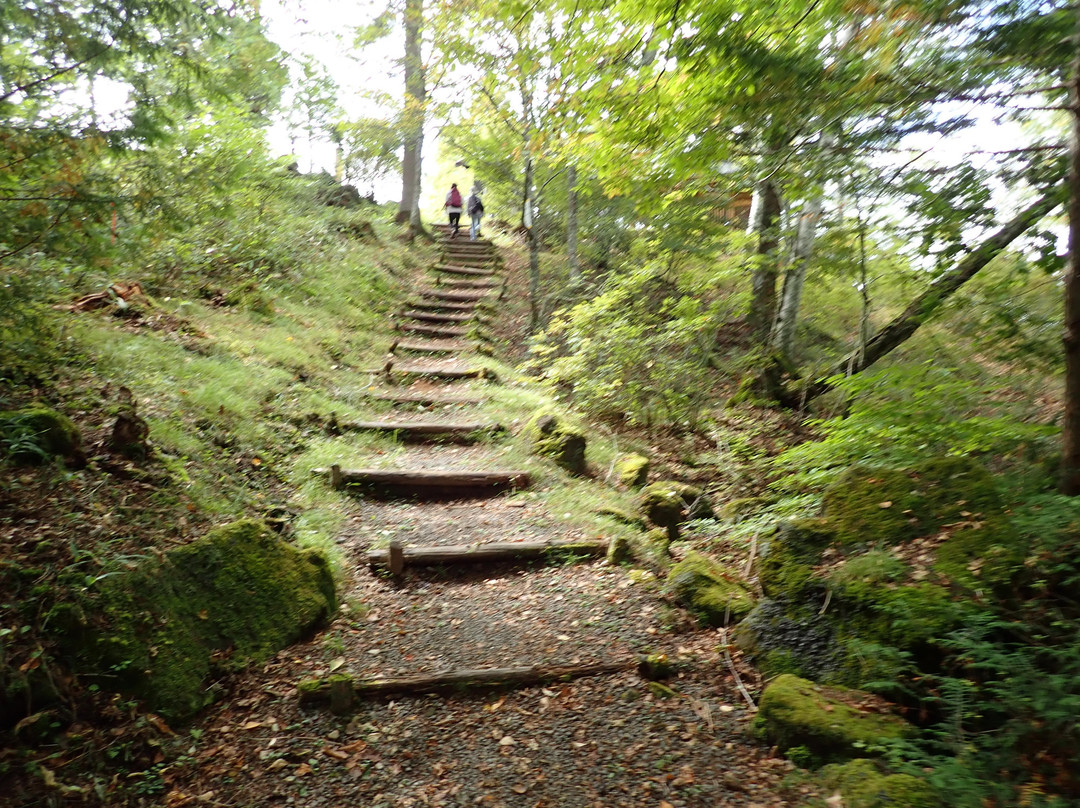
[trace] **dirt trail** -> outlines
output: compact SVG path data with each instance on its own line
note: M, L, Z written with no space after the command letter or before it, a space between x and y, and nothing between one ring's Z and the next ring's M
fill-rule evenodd
M724 806L775 808L802 804L807 788L783 787L792 766L753 741L748 733L750 713L717 649L718 633L700 628L664 603L653 578L599 561L589 563L456 565L452 568L408 569L396 579L369 570L363 555L373 542L436 545L579 538L540 502L511 494L444 501L386 500L360 497L339 542L350 563L342 613L318 637L280 653L268 666L237 678L230 697L198 721L190 778L172 792L203 804L237 806L468 806L717 808ZM339 672L364 677L518 665L588 663L633 659L643 653L666 653L677 673L662 684L646 681L633 671L509 691L471 691L367 700L346 716L297 705L295 683ZM407 444L388 461L396 468L491 469L500 465L497 443L473 446ZM469 420L484 414L482 405L461 408Z

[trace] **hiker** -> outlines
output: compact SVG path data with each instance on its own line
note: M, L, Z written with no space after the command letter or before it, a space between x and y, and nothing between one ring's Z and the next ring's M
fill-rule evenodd
M467 201L467 211L471 219L470 234L470 240L475 241L480 235L480 225L482 216L484 212L484 207L479 195L479 187L474 187L472 193Z
M456 183L452 183L449 193L447 194L444 206L447 210L449 217L449 223L452 229L451 238L456 238L458 234L460 217L462 210L462 198Z

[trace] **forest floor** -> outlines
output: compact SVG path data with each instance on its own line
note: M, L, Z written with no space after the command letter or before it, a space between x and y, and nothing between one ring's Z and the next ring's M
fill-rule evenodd
M702 627L664 599L659 582L646 571L572 558L557 563L495 564L409 569L396 578L371 570L364 556L370 545L396 539L407 545L473 544L483 542L589 538L528 492L446 501L356 499L338 543L347 560L341 612L317 637L283 651L262 668L235 677L228 696L194 722L185 766L171 766L163 779L163 805L466 806L717 808L724 806L771 808L800 805L813 796L813 787L794 774L794 766L754 740L750 731L753 710L736 685L733 664L753 690L761 683L739 657L727 664L718 631ZM667 655L676 673L663 684L644 680L634 670L515 690L461 690L450 695L420 694L364 700L347 716L298 704L295 686L302 680L343 673L358 678L520 665L590 663L632 660L645 653ZM475 446L406 445L394 463L403 469L498 467L498 443ZM512 305L494 328L505 345L522 326ZM483 412L484 404L442 407L439 415L471 418ZM508 266L509 298L516 299L525 279L521 268Z

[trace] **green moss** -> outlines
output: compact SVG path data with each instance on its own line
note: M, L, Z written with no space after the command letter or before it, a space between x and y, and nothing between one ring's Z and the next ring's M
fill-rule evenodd
M152 709L172 718L188 717L211 700L203 682L214 672L239 668L265 659L328 618L335 607L334 583L325 559L318 553L297 551L258 522L247 520L220 527L194 542L134 570L105 579L98 598L88 605L90 631L73 647L68 636L68 651L75 659L75 667L109 687L145 700Z
M610 541L606 557L609 563L614 564L621 564L628 560L632 554L632 547L629 537L625 536L617 536Z
M824 551L836 536L829 522L821 519L801 519L782 523L775 534L767 543L763 554L758 563L759 582L764 592L770 597L797 600L804 598L811 590L823 588L823 584L814 573L813 567L822 561Z
M14 462L22 464L35 464L51 456L76 457L81 451L81 436L78 429L71 420L59 412L43 406L35 406L17 410L0 412L0 443Z
M858 466L848 469L826 492L824 498L824 515L836 531L837 542L845 547L863 544L893 544L934 532L943 525L976 515L983 520L1002 518L1002 504L992 477L980 465L966 458L939 458L911 469L903 470Z
M633 559L645 567L661 572L666 570L672 565L669 550L670 540L666 532L658 528L630 538L630 548Z
M650 464L649 458L639 454L632 453L618 457L615 466L615 471L621 484L629 488L638 488L644 485L647 481Z
M914 728L895 716L868 712L857 707L869 698L866 694L844 688L832 688L818 685L790 674L784 674L772 681L762 695L755 723L757 731L782 750L803 745L823 761L839 759L865 753L885 739L896 739L908 736Z
M571 426L550 412L540 411L533 416L525 426L522 433L530 446L530 450L535 454L551 458L561 467L573 474L583 474L586 469L586 438L583 432Z
M983 523L977 522L962 526L952 534L936 551L933 569L955 585L971 590L1000 588L1009 584L1017 570L1022 568L1026 557L1027 538L1009 529L1006 524L995 522Z
M905 577L909 566L887 551L875 549L850 559L830 575L829 579L832 584L840 586L848 584L865 584L873 586L895 582Z
M862 758L842 764L835 764L824 767L820 774L822 783L829 792L838 792L843 796L845 808L935 808L944 802L927 782L911 775L883 773L874 761Z
M678 535L678 525L689 519L713 517L713 509L700 488L675 481L659 481L644 487L638 497L638 506L641 513L654 525L666 529L670 538L674 540Z
M692 611L705 623L715 626L737 623L750 612L754 605L754 597L737 579L712 560L698 553L691 552L672 568L667 578L666 589L677 601Z

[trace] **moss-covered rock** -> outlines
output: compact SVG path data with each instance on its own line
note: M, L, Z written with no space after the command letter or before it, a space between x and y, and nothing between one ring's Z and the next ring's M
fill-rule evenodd
M882 771L876 761L860 758L845 763L826 766L820 772L821 782L828 792L841 794L845 808L934 808L945 803L926 781L908 774L890 774Z
M84 632L68 632L63 640L74 667L103 686L143 699L149 707L171 718L188 717L212 699L203 684L211 674L261 661L296 640L331 616L336 604L334 583L325 558L318 553L301 551L289 545L260 522L244 520L213 530L202 538L133 570L104 579L97 597L85 604L89 618Z
M762 551L758 563L758 575L760 584L766 595L776 598L801 599L810 590L823 588L814 571L814 567L821 562L824 552L835 539L835 532L828 521L814 518L788 521L781 524L773 536L762 543Z
M678 526L689 519L706 518L714 515L712 507L700 488L675 481L659 481L646 486L638 495L638 506L640 511L652 524L665 529L672 540L678 537Z
M678 602L693 612L705 623L713 626L734 625L750 612L754 605L754 597L741 581L712 560L696 552L692 552L670 569L666 584L667 591Z
M80 432L70 419L55 410L42 406L34 406L16 410L0 412L0 436L3 448L14 463L28 465L41 463L51 457L62 457L69 460L76 460L82 457Z
M632 547L630 539L625 536L618 536L610 541L606 555L607 561L612 564L621 564L629 560L632 556Z
M823 502L824 516L835 531L837 542L844 546L864 544L895 544L914 537L931 533L945 524L975 517L983 522L1000 520L1004 511L994 480L982 466L967 458L939 458L906 470L856 466L849 469L826 491Z
M666 572L672 564L669 549L671 542L666 531L659 529L654 529L630 538L631 557L639 564L647 568L660 573Z
M550 412L542 411L533 416L523 429L523 435L528 442L533 453L551 458L561 467L573 474L583 474L586 470L586 438L583 432L571 426Z
M615 464L615 471L621 484L629 488L639 488L647 483L650 464L649 458L639 454L631 453L619 457Z
M803 747L823 762L865 754L885 739L899 739L909 735L914 729L898 717L868 710L865 705L879 701L869 694L845 688L825 687L790 674L784 674L772 681L762 694L754 726L765 738L783 751L795 747Z

